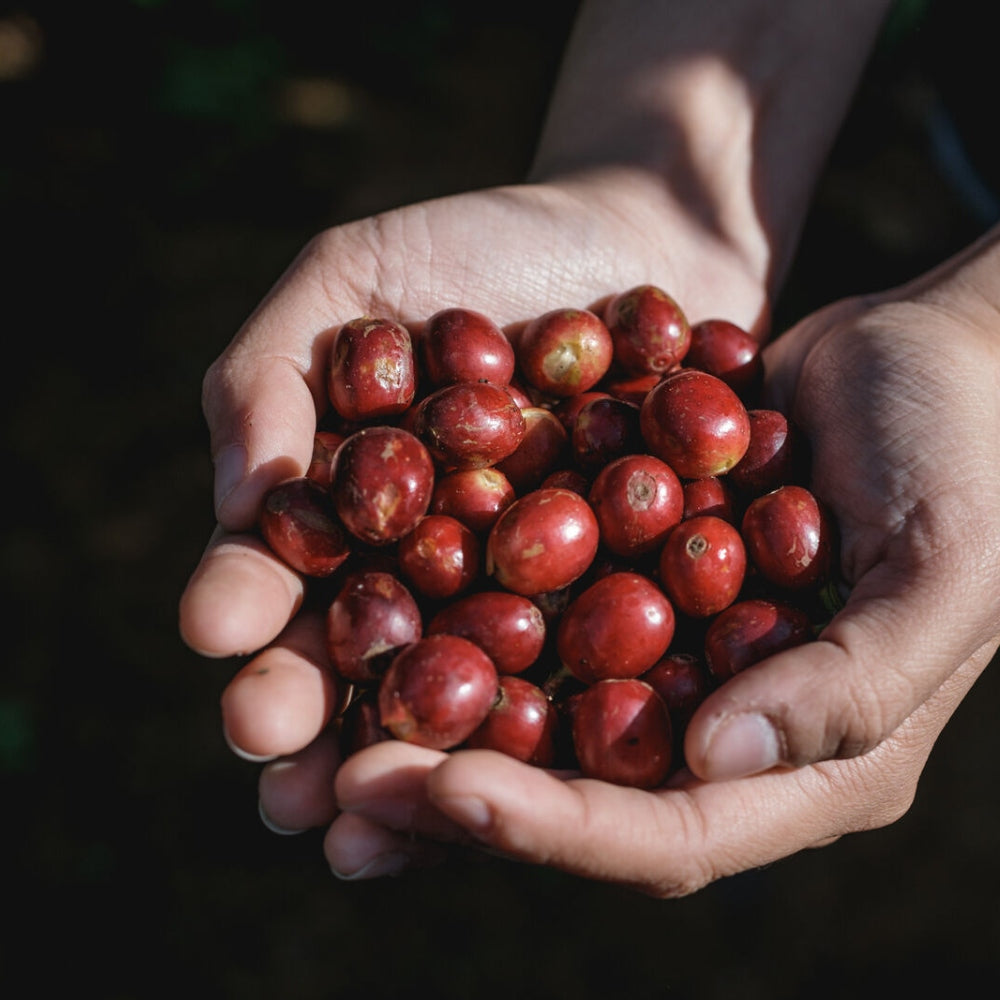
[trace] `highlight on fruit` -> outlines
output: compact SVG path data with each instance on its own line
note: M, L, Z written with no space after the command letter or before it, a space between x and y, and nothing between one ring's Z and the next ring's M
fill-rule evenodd
M482 313L450 303L412 327L388 316L355 316L334 332L326 364L327 407L318 419L312 463L303 475L273 485L263 500L257 529L272 553L304 578L308 607L326 615L328 669L348 693L330 721L345 757L390 738L447 751L470 747L491 749L535 766L568 769L616 784L655 789L682 765L684 728L702 700L731 677L781 650L812 641L836 609L830 595L842 593L835 522L810 485L808 444L788 416L761 404L764 367L759 345L749 333L723 317L690 323L676 300L656 285L642 284L609 297L602 311L560 302L508 333Z

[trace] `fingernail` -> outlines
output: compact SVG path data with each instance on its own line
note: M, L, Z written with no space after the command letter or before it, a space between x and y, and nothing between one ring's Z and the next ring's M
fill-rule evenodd
M406 854L395 852L378 854L353 872L344 872L331 867L332 873L339 879L345 881L351 881L398 875L409 867L410 859Z
M780 743L775 729L766 717L755 713L743 713L730 718L719 725L712 737L705 758L706 771L716 780L740 777L764 771L776 765L780 759Z
M214 495L216 510L220 508L239 485L245 476L247 456L245 448L241 445L236 444L225 447L215 456L214 465L215 474Z
M297 829L285 828L278 825L268 816L264 809L263 805L259 800L258 805L258 811L260 819L263 824L267 829L276 834L288 836L300 834L304 832L304 828Z
M474 796L450 796L435 799L435 803L445 811L449 817L471 832L479 834L486 833L491 827L493 823L493 817L492 812L484 800Z
M225 727L223 727L223 733L226 744L233 753L244 760L253 763L265 763L275 760L277 755L258 755L244 750L234 743Z

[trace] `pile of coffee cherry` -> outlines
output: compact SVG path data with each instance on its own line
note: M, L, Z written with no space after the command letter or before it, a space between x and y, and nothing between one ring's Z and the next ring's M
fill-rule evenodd
M397 739L441 750L489 748L538 766L571 769L609 782L643 788L659 786L681 765L684 727L699 704L718 684L776 652L813 640L829 612L836 581L836 536L831 516L809 488L809 455L804 439L784 413L759 405L764 365L758 342L744 329L723 318L690 323L671 294L644 283L608 297L596 308L562 306L506 330L478 311L448 306L416 325L372 315L352 319L334 332L327 361L328 409L317 426L313 461L306 474L274 485L264 499L258 529L271 551L306 579L309 604L325 614L329 668L349 693L333 721L345 757L379 740Z

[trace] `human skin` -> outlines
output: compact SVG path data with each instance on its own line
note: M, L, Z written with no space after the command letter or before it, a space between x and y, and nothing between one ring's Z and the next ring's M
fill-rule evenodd
M685 896L717 879L859 831L891 824L907 811L934 741L1000 644L1000 521L1000 478L993 447L1000 410L1000 228L957 258L902 289L834 304L803 321L767 348L770 399L800 420L815 450L815 490L830 504L842 531L843 571L852 589L845 605L815 642L775 656L735 676L706 700L691 720L684 745L689 768L652 794L517 766L473 751L416 760L390 744L345 763L334 782L347 836L333 823L325 847L334 867L367 864L366 875L422 861L421 846L381 842L378 858L363 853L371 828L425 832L439 841L475 842L514 857L628 885L657 897ZM730 726L734 744L723 755L720 738Z
M816 450L816 487L840 521L851 600L817 644L776 657L735 678L708 700L690 722L685 752L691 769L655 794L553 774L483 750L443 754L393 742L369 747L339 767L330 741L303 755L322 730L323 714L286 712L275 726L268 703L245 706L233 730L276 735L254 745L253 756L280 758L264 768L260 805L275 827L295 830L336 814L324 842L330 865L343 877L372 877L441 858L443 844L471 844L663 896L683 895L722 877L860 829L885 825L905 812L934 739L996 648L997 573L983 554L996 550L997 484L985 461L983 426L997 427L996 310L987 293L993 243L986 243L909 289L833 306L779 337L768 350L769 392L801 422ZM336 325L369 311L416 323L447 302L460 302L511 326L558 304L588 304L629 285L648 280L669 289L693 320L721 314L765 337L770 303L787 266L816 173L849 98L884 4L844 4L823 31L814 22L830 6L749 1L725 5L670 5L670 31L649 29L666 7L641 4L641 38L630 38L627 5L587 4L570 47L530 182L412 206L325 232L305 249L205 376L204 403L217 469L218 531L180 600L180 628L187 643L206 656L225 657L278 647L270 681L293 707L307 684L324 691L320 635L296 618L304 584L247 535L265 487L308 466L315 423L325 404L322 359Z

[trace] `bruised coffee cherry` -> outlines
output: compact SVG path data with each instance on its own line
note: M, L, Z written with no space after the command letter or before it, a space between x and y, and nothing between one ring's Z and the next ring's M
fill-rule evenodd
M409 407L414 397L416 386L416 366L412 341L408 330L400 324L384 318L365 316L349 321L339 329L332 343L328 382L328 394L335 411L346 420L366 420L401 413Z
M604 376L611 364L613 350L611 336L603 320L588 309L556 308L532 319L518 335L516 353L519 368L531 385L545 395L561 398L577 395L590 389Z
M418 438L399 427L377 425L362 429L350 435L337 450L334 461L331 493L336 511L347 529L359 539L372 545L385 545L397 541L411 530L428 510L434 485L435 469L429 452Z
M741 530L749 557L762 576L779 587L794 590L814 587L824 582L830 571L832 556L832 526L826 511L809 489L790 483L751 501L742 518Z
M679 304L661 288L650 284L641 284L611 297L605 308L604 318L612 338L616 366L633 375L662 374L680 364L687 354L690 346L691 334L689 323Z
M459 469L440 474L435 481L429 513L449 515L460 521L477 534L483 534L489 531L500 515L516 498L516 492L509 479L496 467L470 469Z
M480 540L473 531L455 518L445 515L427 514L398 542L398 558L400 571L417 592L425 596L436 599L452 598L469 589L480 574Z
M421 638L423 630L421 613L413 594L393 573L377 570L360 570L349 575L329 606L326 617L328 654L334 671L345 679L361 685L369 684L381 677L397 651Z
M415 411L413 429L439 465L446 469L482 468L494 465L515 451L525 435L526 425L522 411L509 392L502 386L487 382L458 382L441 387L422 400Z

